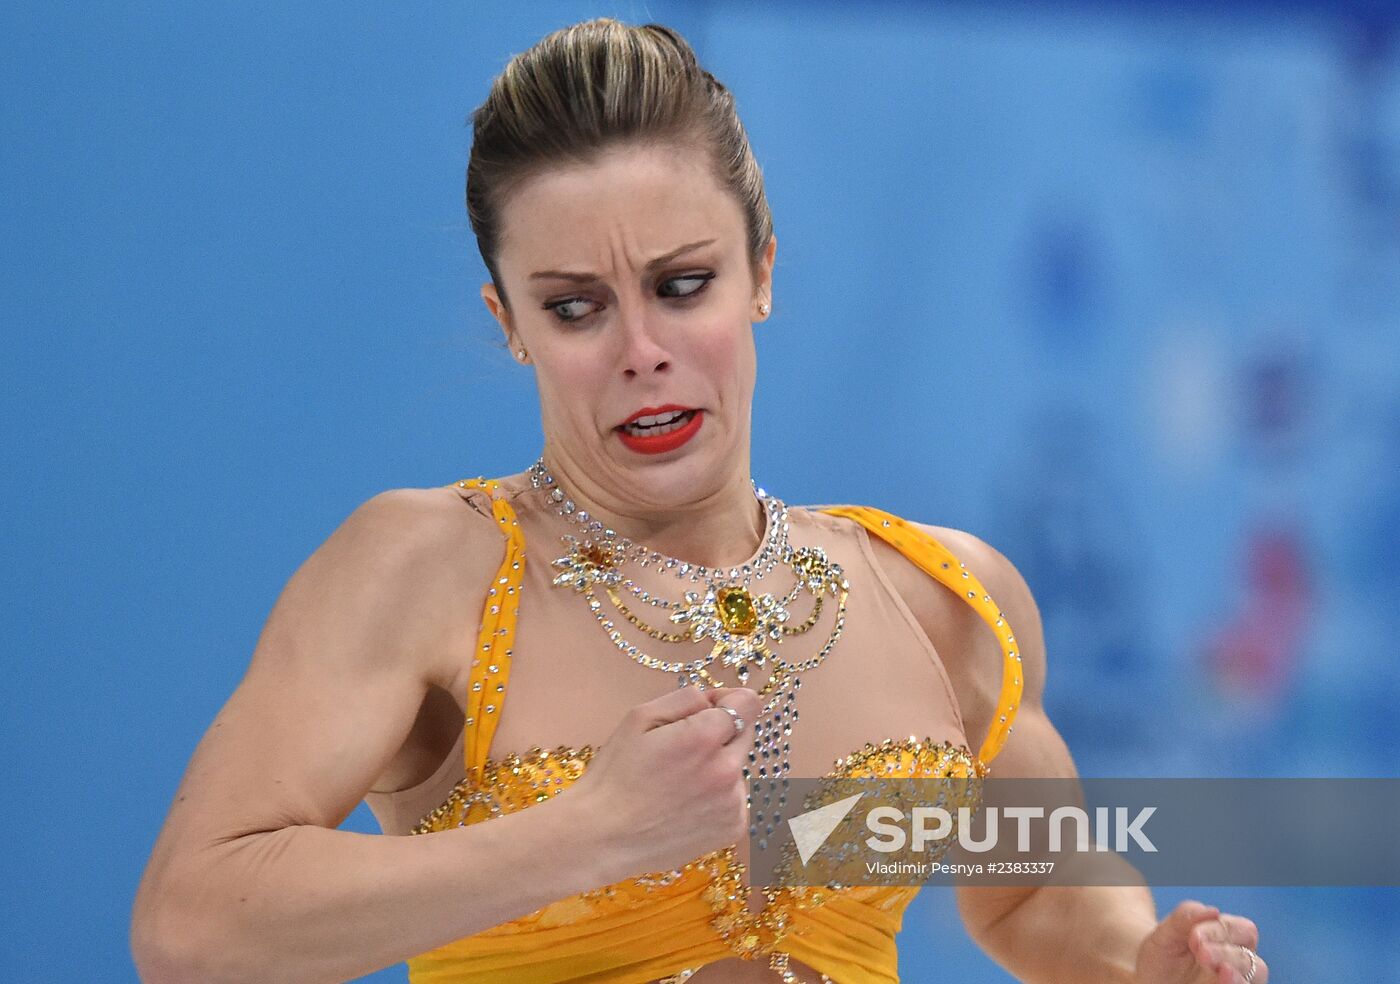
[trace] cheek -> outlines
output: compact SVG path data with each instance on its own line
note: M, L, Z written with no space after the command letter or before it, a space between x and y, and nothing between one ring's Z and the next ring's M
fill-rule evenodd
M572 423L590 423L596 414L598 395L602 393L607 372L606 368L598 365L584 353L573 353L568 358L550 358L547 369L543 367L543 360L537 364L536 380L543 414L556 421Z
M698 353L709 376L727 388L739 390L738 397L747 399L755 377L755 353L751 328L745 321L736 325L730 322L704 334Z

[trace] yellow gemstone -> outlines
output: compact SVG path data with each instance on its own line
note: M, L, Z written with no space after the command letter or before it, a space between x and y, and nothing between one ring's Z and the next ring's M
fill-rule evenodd
M740 634L749 634L756 628L757 619L751 595L746 589L727 587L718 592L717 598L720 620L725 629L731 633Z

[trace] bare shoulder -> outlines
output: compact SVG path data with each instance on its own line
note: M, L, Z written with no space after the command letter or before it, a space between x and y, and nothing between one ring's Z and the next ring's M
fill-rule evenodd
M367 535L399 543L404 550L429 557L439 555L447 559L458 560L463 549L499 546L500 535L489 515L466 501L454 486L436 487L402 487L383 491L362 502L346 520L363 528Z
M460 526L464 531L480 530L479 513L470 507L454 486L434 487L401 487L382 491L365 500L351 514L351 519L362 518L380 526L413 529Z
M486 548L492 525L449 490L396 489L374 495L357 506L292 574L269 614L242 679L196 747L152 858L153 871L185 866L197 874L203 850L252 834L297 824L337 827L369 790L404 743L428 691L454 657L453 646L464 646L462 626L475 627L477 615L462 596L474 588L483 598L489 577L473 578L473 572L490 566L500 550Z
M1025 679L1021 707L1040 705L1046 671L1046 658L1041 615L1028 583L1016 566L1004 553L975 534L953 528L915 523L955 554L979 580L1002 612L1015 637ZM959 605L966 613L964 620L977 627L982 643L979 648L995 652L993 681L999 695L1002 662L1000 645L989 627L968 605Z
M294 579L339 592L348 605L374 606L413 637L402 650L411 658L425 660L419 669L434 683L457 665L450 645L464 618L472 625L478 613L471 608L471 599L477 599L477 610L500 558L500 536L493 523L467 503L452 486L432 488L404 487L379 492L358 505L298 571ZM295 601L296 593L283 601Z
M331 549L366 574L391 574L395 583L410 586L415 592L464 567L487 567L486 549L500 535L451 488L404 487L382 491L358 505L320 549Z
M995 599L1010 621L1012 614L1020 614L1022 624L1033 614L1038 619L1033 598L1025 579L1009 558L996 548L975 534L954 528L921 523L912 524L930 535L966 564L968 570L982 582L988 593Z

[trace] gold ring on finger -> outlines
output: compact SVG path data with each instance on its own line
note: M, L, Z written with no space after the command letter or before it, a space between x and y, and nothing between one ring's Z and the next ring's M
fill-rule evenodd
M1242 946L1249 959L1249 967L1244 977L1245 984L1253 984L1257 968L1257 959L1254 951L1250 947Z

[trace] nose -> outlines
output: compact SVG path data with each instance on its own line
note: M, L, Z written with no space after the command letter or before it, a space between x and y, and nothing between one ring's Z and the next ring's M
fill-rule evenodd
M622 364L624 377L632 378L649 373L667 371L670 366L670 353L657 333L657 325L643 304L623 305L620 318L623 341Z

